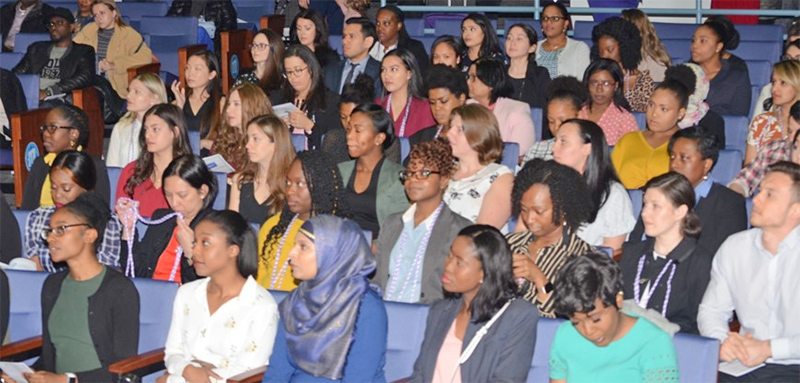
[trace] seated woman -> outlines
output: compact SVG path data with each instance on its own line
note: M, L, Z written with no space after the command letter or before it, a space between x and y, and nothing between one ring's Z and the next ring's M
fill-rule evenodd
M248 222L260 225L273 215L281 211L285 202L285 183L286 175L295 156L295 151L292 145L288 129L282 120L272 115L265 115L251 119L246 128L246 143L245 147L247 156L239 172L234 175L231 187L228 208L243 215Z
M782 60L789 60L800 61L800 22L795 22L795 31L796 35L788 33L788 38L784 48ZM760 93L754 105L754 108L751 114L753 116L757 116L767 111L764 107L764 103L767 99L772 97L772 83L770 82L761 87Z
M454 160L449 145L442 140L434 140L421 143L412 148L406 170L400 172L400 177L404 184L406 194L412 203L408 210L389 215L383 224L384 228L378 238L376 244L377 269L373 280L384 292L383 298L388 301L430 304L443 298L441 277L450 245L461 229L472 224L468 220L452 212L443 201L444 193L455 169Z
M50 109L42 126L38 127L42 135L43 147L47 153L35 158L25 182L20 210L33 210L39 207L53 206L53 202L49 174L51 165L58 154L65 150L75 150L82 151L89 141L89 123L88 118L84 111L70 104L63 104ZM95 185L95 191L108 202L110 191L107 169L102 159L93 155L89 155L96 170L97 181Z
M511 252L502 235L496 228L486 225L473 225L460 230L452 245L444 267L442 283L449 297L433 304L429 310L424 339L409 382L480 382L497 381L522 382L526 380L534 350L538 317L536 307L523 299L517 299L517 287L512 276Z
M609 149L601 129L591 121L575 119L565 121L557 133L553 153L555 162L571 167L580 173L589 190L592 211L586 224L577 231L578 237L591 245L610 247L615 254L619 253L627 235L633 229L635 222L631 199L619 180L609 157Z
M673 134L679 130L678 122L684 118L688 102L688 90L680 83L673 80L667 80L658 85L648 105L647 120L647 129L643 131L637 131L627 134L621 138L611 154L611 158L623 185L628 189L638 189L653 177L666 173L669 168L669 157L667 149L669 141Z
M665 78L665 71L672 65L670 57L656 31L654 26L650 21L647 15L639 9L635 8L625 10L619 15L625 20L633 24L638 30L642 40L641 47L641 60L637 69L641 72L648 71L654 82L663 82Z
M294 134L306 134L306 150L312 150L320 147L322 138L327 132L338 128L338 115L339 95L326 88L323 82L322 69L312 51L302 45L293 45L288 47L282 59L284 79L281 88L282 92L274 92L271 98L272 105L278 105L286 103L294 104L299 110L290 112L288 116L284 118L284 122L292 129Z
M422 76L415 58L411 52L405 49L395 49L385 55L381 64L381 80L384 88L388 94L375 100L375 102L384 108L391 115L395 128L397 137L409 137L415 133L435 123L426 96Z
M323 15L312 9L301 9L292 22L289 31L289 46L294 45L301 45L307 47L314 55L321 68L340 61L339 54L329 46L329 32L326 20Z
M552 81L547 89L545 114L547 119L547 127L553 138L544 140L534 143L524 156L522 165L531 160L537 158L547 160L553 159L553 148L558 130L564 121L577 118L587 94L586 89L580 81L573 77L569 76L560 76Z
M642 60L642 38L638 29L634 24L619 17L612 17L605 20L593 28L592 35L593 45L591 51L593 60L600 58L614 60L621 67L624 76L620 88L632 111L639 112L645 112L649 101L654 89L654 82L648 70L640 71L638 67Z
M726 15L710 15L703 24L711 26L717 31L721 31L720 35L725 37L725 46L720 53L722 60L729 62L732 68L735 68L747 71L748 69L745 60L744 60L730 52L731 50L735 50L738 46L741 40L739 32L732 21Z
M508 234L507 239L513 255L513 271L519 285L523 298L537 305L541 316L554 318L552 295L553 283L560 269L569 258L581 255L593 247L578 237L577 231L590 218L591 206L585 202L591 200L588 190L580 174L573 169L552 161L543 161L537 159L526 164L516 176L512 193L514 213L525 227L525 231Z
M745 166L754 160L758 151L766 144L774 140L791 139L791 136L785 136L785 127L789 125L790 114L788 110L800 100L800 61L780 61L774 65L771 82L772 86L772 97L765 102L772 105L768 111L757 116L749 126L744 162Z
M385 382L384 367L387 342L387 316L383 301L367 280L367 276L375 270L375 260L360 228L352 221L328 215L313 217L303 224L290 254L291 272L294 278L303 281L279 304L280 320L275 342L276 346L269 362L269 367L263 377L263 382Z
M139 340L139 295L131 280L102 264L97 260L96 249L103 240L105 226L109 219L108 203L95 193L83 193L78 198L58 209L53 215L48 226L39 233L44 236L52 250L51 255L54 262L65 262L69 269L48 276L42 288L42 338L41 356L32 367L37 372L25 374L25 378L30 382L54 382L59 381L108 382L116 380L107 369L113 363L137 354L137 347ZM9 382L8 377L0 372L0 376Z
M462 20L461 27L461 38L462 46L461 57L459 65L462 72L466 73L474 62L482 58L490 58L499 60L503 60L503 52L497 34L488 17L484 14L472 12Z
M450 115L453 109L466 103L468 96L468 89L466 80L463 73L452 67L438 64L429 68L425 76L425 84L428 89L428 98L430 102L430 110L436 123L431 126L424 128L415 134L409 137L409 143L411 147L423 142L445 137L449 126Z
M738 45L738 32L735 37L720 21L708 20L696 29L692 38L691 55L692 62L701 66L710 82L710 86L707 101L710 109L721 115L731 114L745 116L749 114L751 101L751 85L747 67L724 59L725 51L731 48L734 43Z
M245 83L251 83L256 85L262 89L268 97L274 92L279 90L281 82L280 64L280 60L285 50L284 44L280 35L273 31L268 29L260 29L253 37L249 45L251 57L254 67L248 70L241 72L234 82L233 87L241 85Z
M552 79L562 76L569 76L581 78L590 62L590 50L586 43L567 37L567 31L572 28L570 14L563 2L549 0L542 3L541 26L542 33L545 38L541 43L541 49L536 50L536 60L539 65L547 69Z
M588 90L589 95L579 114L579 118L592 121L602 128L609 145L615 146L621 137L630 132L635 132L639 130L635 117L630 112L630 108L622 90L624 79L621 69L617 63L608 59L597 59L591 63L587 69L583 78L584 85Z
M231 89L224 105L221 120L218 125L212 127L204 142L211 142L209 149L210 154L219 154L235 169L239 168L246 162L247 152L245 147L247 135L247 123L256 117L274 113L270 103L263 91L255 85L250 83L246 83Z
M350 214L343 199L343 183L338 167L325 155L317 151L299 152L286 173L284 190L286 201L281 211L271 217L262 225L258 235L259 251L259 265L257 280L260 285L271 290L291 291L300 283L286 273L288 265L289 253L294 246L297 233L303 223L312 217L324 214L343 216Z
M514 178L511 170L495 162L501 158L503 146L497 121L491 111L482 106L473 104L456 107L451 114L450 127L446 135L458 165L445 193L444 201L453 212L475 223L492 225L504 232L508 231L507 221L511 215L511 203L510 196Z
M106 157L106 165L110 167L123 167L138 158L140 149L138 139L143 123L143 116L149 109L157 104L168 102L165 85L159 76L153 73L143 73L136 76L130 83L128 87L127 104L127 113L115 124L111 134Z
M526 103L509 98L513 90L502 62L494 59L480 59L470 66L467 78L467 84L469 89L470 103L476 102L492 111L498 122L503 142L514 142L518 144L520 153L525 153L535 141L535 128L531 116L530 106Z
M625 296L633 298L640 307L657 311L669 321L679 325L681 332L698 334L697 321L698 308L710 279L711 264L714 253L699 245L697 238L701 230L700 220L692 209L695 203L694 191L690 182L682 174L671 172L652 179L645 185L641 217L644 224L644 231L648 238L644 241L635 240L625 244L620 262Z
M94 21L82 27L73 39L75 43L85 44L93 47L97 55L97 70L106 77L118 95L123 98L127 97L128 90L128 69L133 67L152 63L153 54L138 31L125 22L115 0L94 0L91 5Z
M554 303L556 314L570 319L559 326L552 343L549 360L551 383L563 383L569 381L677 381L679 374L676 352L671 336L645 318L632 316L621 312L623 301L623 285L620 270L615 261L602 252L590 252L582 256L572 258L562 269L555 286Z
M133 268L135 276L182 283L188 283L198 278L193 265L193 231L201 219L212 211L211 206L216 197L218 188L216 178L209 170L201 158L191 154L176 157L169 165L162 175L163 191L169 205L169 209L160 209L153 212L152 220L158 220L172 213L179 213L178 217L170 217L166 221L148 228L141 242L135 231L135 218L125 212L132 208L130 201L118 201L116 208L117 213L121 218L124 228L122 236L123 244L120 256L120 262L124 269ZM128 253L128 244L132 240L133 254Z
M277 304L267 290L257 284L254 278L257 268L257 247L255 234L246 220L235 211L214 211L201 219L195 229L193 254L194 266L198 275L205 278L188 283L180 287L175 298L172 320L165 348L165 364L167 372L157 380L161 383L179 383L227 379L246 371L263 366L267 363L272 352L279 319Z
M508 30L505 42L505 48L506 54L509 58L509 63L507 71L513 90L511 97L516 100L525 102L532 108L544 108L546 103L545 93L550 83L550 77L548 72L545 68L538 66L535 60L538 40L536 32L531 25L519 23L511 26Z
M381 106L374 104L363 104L355 108L350 117L350 125L347 134L348 153L354 160L338 164L342 177L344 189L343 197L352 213L352 218L362 229L371 231L373 239L377 238L385 220L390 214L404 211L409 207L403 186L397 174L404 169L396 163L387 160L383 153L395 139L393 126L390 115Z
M462 47L460 39L451 35L444 35L436 38L431 47L431 62L434 66L440 64L459 69L460 70L461 55Z
M192 153L183 114L176 106L167 104L159 104L149 109L143 117L144 125L139 134L137 141L141 149L138 158L123 168L118 183L115 201L122 197L130 198L139 202L139 213L146 218L152 216L155 210L168 207L162 188L162 175L164 171L174 158Z
M668 68L665 74L665 80L675 80L684 85L689 93L689 98L687 106L687 110L684 118L680 120L678 125L680 129L684 129L694 126L701 126L716 137L719 150L725 149L726 140L725 127L725 123L722 117L717 113L709 109L709 105L705 101L709 91L709 81L702 67L693 63L686 63Z
M691 209L698 217L703 228L697 240L698 245L708 250L711 254L715 254L718 248L730 235L747 229L748 221L744 198L715 181L710 174L717 162L719 149L714 135L701 127L691 127L676 132L670 140L668 147L670 158L670 171L677 172L687 178L693 187L695 195L695 203ZM630 242L645 240L644 226L641 217L628 238Z
M41 233L49 224L56 209L61 207L73 201L84 193L94 191L98 177L92 158L87 154L72 150L65 150L58 154L51 165L49 175L51 183L51 195L55 206L41 207L36 209L28 216L25 233L25 252L24 257L36 263L37 270L42 270L52 273L64 270L67 266L63 263L55 264L52 259L49 245ZM102 241L97 241L96 255L99 262L112 268L119 269L119 258L121 225L117 218L111 215L105 225Z
M214 53L205 50L201 50L190 54L186 62L185 75L185 86L176 80L170 85L175 98L173 102L183 113L187 128L192 131L199 131L201 139L201 148L207 150L211 148L213 141L205 140L212 128L220 124L221 114L221 105L225 105L225 98L222 92L220 76L221 71L219 63Z

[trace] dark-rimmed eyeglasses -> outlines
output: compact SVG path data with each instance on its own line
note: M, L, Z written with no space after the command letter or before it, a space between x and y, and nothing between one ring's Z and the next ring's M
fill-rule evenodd
M298 68L294 70L285 70L283 74L284 78L295 77L299 77L303 72L304 71L308 69L308 67L304 67L306 68Z
M414 177L418 180L425 180L429 178L433 174L442 174L438 171L424 170L414 172L412 171L405 170L403 171L399 171L398 175L401 181L404 182Z
M69 126L49 125L44 124L46 125L40 125L39 130L43 133L46 131L50 133L54 133L56 130L61 129L75 129L75 127Z
M41 232L42 238L46 240L51 233L56 237L60 237L64 235L68 228L80 226L86 226L91 227L91 225L87 223L78 223L76 224L62 225L55 228L43 228Z
M270 45L261 43L255 44L252 43L248 45L250 49L263 50L270 48Z

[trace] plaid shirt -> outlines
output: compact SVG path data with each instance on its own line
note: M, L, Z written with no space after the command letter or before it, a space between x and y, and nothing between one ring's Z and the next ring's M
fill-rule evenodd
M527 162L533 159L538 158L546 160L553 160L553 148L555 141L555 137L550 139L534 143L525 154L523 158L523 165Z
M745 197L748 198L753 196L764 177L765 177L768 166L780 161L789 161L791 158L792 144L784 139L778 139L762 145L758 150L756 158L749 164L744 167L730 183L729 186L735 184L740 185L745 192Z
M49 227L50 218L51 218L56 209L53 205L49 207L41 207L31 212L27 220L25 235L26 252L25 257L30 258L34 256L39 256L40 261L44 270L51 273L57 272L67 268L64 266L58 266L54 265L50 257L49 250L46 241L41 237L42 230ZM119 269L119 258L121 242L120 238L122 229L120 222L116 215L112 215L106 227L103 238L103 242L99 247L97 251L97 257L100 263L113 268Z

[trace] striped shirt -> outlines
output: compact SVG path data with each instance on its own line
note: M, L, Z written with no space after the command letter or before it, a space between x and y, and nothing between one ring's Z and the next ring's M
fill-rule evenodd
M538 250L534 260L536 264L551 283L555 283L556 278L560 270L569 258L580 255L593 248L593 247L579 238L576 234L565 228L562 238L552 245ZM544 303L537 300L537 291L535 285L526 279L520 288L522 297L536 305L542 317L556 317L553 308L553 294ZM529 244L536 239L530 231L509 234L506 238L512 252L530 257Z
M110 41L113 36L115 29L113 28L108 30L98 29L97 57L98 61L106 59L108 46Z

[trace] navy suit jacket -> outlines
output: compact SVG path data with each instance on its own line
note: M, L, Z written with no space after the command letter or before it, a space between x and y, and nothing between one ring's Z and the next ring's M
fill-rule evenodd
M346 63L346 59L334 64L326 66L323 70L324 82L326 87L337 94L341 93L340 87ZM379 62L368 55L368 61L364 72L375 81L375 98L379 97L383 92L382 83L380 77L380 62Z

